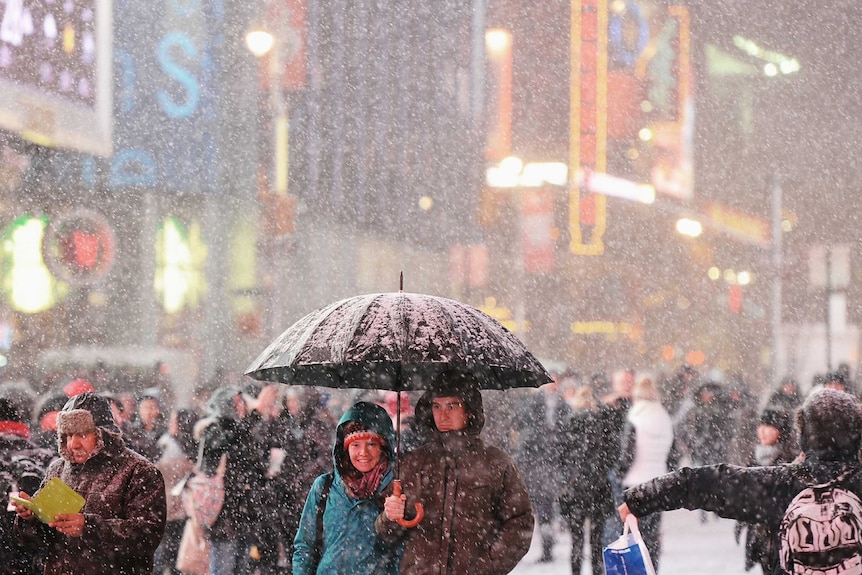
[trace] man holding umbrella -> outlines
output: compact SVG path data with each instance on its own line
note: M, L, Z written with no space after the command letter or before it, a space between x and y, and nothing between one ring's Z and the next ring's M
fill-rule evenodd
M452 370L441 373L417 403L414 418L415 425L427 427L429 442L404 456L400 467L406 495L386 497L384 511L375 522L378 535L390 543L406 542L400 572L404 575L431 573L464 574L504 574L510 572L530 548L534 522L530 501L523 478L511 457L496 447L485 445L479 436L485 422L479 381L475 375ZM412 508L417 501L424 505L425 518L414 528L403 528L396 521L405 519L405 508Z

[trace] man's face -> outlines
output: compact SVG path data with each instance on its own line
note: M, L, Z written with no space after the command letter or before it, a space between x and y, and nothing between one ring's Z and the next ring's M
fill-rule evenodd
M140 401L138 413L141 423L148 428L153 427L156 423L160 414L160 410L158 402L156 400L148 398Z
M455 396L432 398L432 412L435 424L439 432L458 431L465 429L468 423L468 415L461 399Z
M97 441L97 432L95 430L86 432L70 434L66 435L66 447L75 463L81 464L88 460L95 449Z
M111 400L110 405L111 409L113 418L117 426L121 428L124 421L124 415L122 410L118 404Z
M760 444L765 446L769 446L777 444L780 437L780 431L774 426L761 423L758 427L757 432L758 439Z
M613 391L621 397L630 397L635 383L635 372L631 370L626 370L621 372L616 373L612 383Z

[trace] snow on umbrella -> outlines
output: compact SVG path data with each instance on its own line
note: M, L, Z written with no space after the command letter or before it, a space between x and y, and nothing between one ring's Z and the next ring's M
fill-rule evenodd
M454 369L475 374L482 388L499 390L520 387L538 387L551 381L549 374L522 342L497 321L478 309L454 300L429 295L399 292L360 295L338 301L310 313L296 322L267 347L245 372L254 379L296 385L391 390L399 392L396 431L396 466L400 443L400 391L423 390L441 372Z
M536 387L552 381L542 365L511 332L485 313L464 303L435 296L398 292L361 295L339 301L310 313L296 322L272 343L246 370L246 374L258 380L341 388L385 389L397 391L423 390L427 382L443 371L454 369L469 371L479 379L483 389L505 389L517 387Z

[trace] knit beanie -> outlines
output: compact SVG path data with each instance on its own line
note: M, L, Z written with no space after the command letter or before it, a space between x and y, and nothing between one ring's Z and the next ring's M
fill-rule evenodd
M368 441L376 439L382 446L386 445L385 439L380 435L358 422L352 422L345 427L345 431L344 448L346 452L351 444L357 441Z
M862 413L856 400L846 392L826 388L812 391L796 414L796 424L799 432L800 444L803 450L820 450L824 451L854 453L858 452L862 438Z

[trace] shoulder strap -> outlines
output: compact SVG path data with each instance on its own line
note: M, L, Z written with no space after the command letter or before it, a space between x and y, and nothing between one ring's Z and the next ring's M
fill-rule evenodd
M334 477L333 472L329 472L325 476L321 497L316 509L316 532L315 551L318 561L322 555L323 547L323 518L332 484Z
M848 478L859 470L859 467L854 466L847 469L841 473L827 484L831 486L840 484L844 482Z
M855 466L851 466L843 471L833 478L827 481L820 483L815 482L811 479L809 479L810 483L802 490L809 488L820 488L818 489L831 488L837 486L845 482L850 476L859 471L859 467Z

